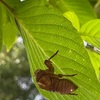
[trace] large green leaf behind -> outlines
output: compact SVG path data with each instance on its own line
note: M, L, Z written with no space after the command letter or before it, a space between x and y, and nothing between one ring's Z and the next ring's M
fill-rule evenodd
M2 28L0 28L0 51L2 47ZM2 15L2 7L0 5L0 12ZM2 27L2 21L1 19L0 22L0 27ZM2 16L1 14L0 19L2 18Z
M83 45L83 43L78 32L74 29L71 23L65 18L63 16L58 10L44 3L44 0L26 0L26 1L19 3L14 7L12 12L17 22L17 26L19 29L23 38L27 53L30 64L30 68L33 79L34 79L34 71L38 69L46 69L46 67L44 64L44 60L47 59L58 50L60 51L58 53L52 60L55 69L55 73L70 74L77 74L77 76L69 78L68 79L72 80L78 87L78 89L74 92L78 94L78 96L66 95L62 95L58 93L48 92L39 88L36 82L35 83L37 87L41 93L43 95L47 98L51 100L99 100L100 98L100 84L97 79L95 72L87 53ZM13 0L9 0L12 1L13 3Z
M78 1L74 0L49 0L53 2L51 3L55 3L52 1L55 1L57 6L61 11L65 13L65 12L70 11L74 12L74 14L75 12L78 17L81 24L83 24L90 20L94 19L95 17L96 19L96 15L92 7L88 1L89 0L76 0Z

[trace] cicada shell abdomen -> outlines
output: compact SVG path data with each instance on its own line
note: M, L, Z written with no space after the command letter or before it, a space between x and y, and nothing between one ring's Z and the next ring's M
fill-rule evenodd
M51 91L53 91L53 92L59 92L60 94L72 94L73 95L74 93L71 92L75 91L78 87L73 82L67 79L57 79L57 78L54 78L52 79ZM76 94L75 95L76 95Z

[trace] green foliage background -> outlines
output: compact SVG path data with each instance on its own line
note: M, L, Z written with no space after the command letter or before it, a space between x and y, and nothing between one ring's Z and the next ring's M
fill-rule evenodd
M100 21L97 17L89 1L85 0L76 0L78 1L72 0L49 0L51 1L43 0L26 0L22 2L18 0L14 1L15 0L0 0L0 14L3 16L0 16L0 37L0 48L2 45L2 43L5 44L8 49L9 50L15 41L16 37L17 37L16 33L21 35L23 39L27 54L30 65L30 68L31 74L34 80L34 71L40 68L42 69L46 69L46 67L43 62L55 52L59 49L59 51L58 55L54 58L52 60L55 69L55 73L66 74L72 74L74 73L78 75L76 76L68 79L72 80L78 87L78 89L74 92L78 94L78 96L64 95L62 95L58 93L48 92L43 90L38 87L36 81L35 83L42 95L51 100L67 100L65 99L72 100L99 100L100 98L100 92L99 73L99 69L100 65L99 62L100 60L99 53L86 49L83 44L83 41L86 41L96 47L100 48L99 37L100 37L99 33L100 31L99 27L100 25ZM99 4L99 1L96 3Z
M39 94L31 79L32 79L30 74L29 65L27 58L27 57L24 46L22 43L18 42L17 43L13 45L11 50L8 52L7 52L5 47L3 45L2 52L0 54L0 100L18 100L16 99L24 100L28 99L30 100L34 100Z

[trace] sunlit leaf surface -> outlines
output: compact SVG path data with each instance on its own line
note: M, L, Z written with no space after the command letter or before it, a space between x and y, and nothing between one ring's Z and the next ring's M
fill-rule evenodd
M80 32L83 39L89 43L95 46L100 49L100 19L94 19L96 20L92 20L83 25Z
M92 63L94 67L98 80L100 80L100 70L99 72L100 66L100 62L99 64L100 60L100 55L92 51L88 50L87 50L90 57Z
M74 12L72 12L68 11L70 12L66 12L63 14L65 18L66 18L70 21L71 21L72 24L75 29L79 32L80 32L80 24L79 20L77 16Z

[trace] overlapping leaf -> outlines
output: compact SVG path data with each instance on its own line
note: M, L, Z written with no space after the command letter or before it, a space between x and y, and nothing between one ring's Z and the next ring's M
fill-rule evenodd
M96 20L92 20L83 25L80 32L82 36L83 40L84 40L96 47L100 49L100 27L99 29L100 25L100 20L98 19L94 19ZM99 66L100 55L92 52L90 51L88 51L89 54L94 67L98 78L99 80L99 70L100 64Z
M67 12L66 12L63 14L65 18L67 18L72 24L75 29L79 32L80 32L80 24L79 20L77 16L74 12L69 12L71 11Z
M2 43L2 28L0 28L0 49L1 51ZM2 21L1 19L0 22L0 27L2 27ZM2 9L0 5L0 13L2 14ZM1 14L0 19L2 18L2 16Z
M83 39L87 41L89 43L95 46L100 49L100 19L94 19L96 20L92 20L83 25L80 32Z
M17 35L16 36L17 32L18 31L14 28L14 24L10 21L14 19L13 18L10 12L5 10L8 10L4 8L6 8L2 3L0 4L1 10L1 17L0 15L1 24L0 22L1 26L0 24L1 27L0 27L2 31L1 34L2 32L2 39L3 43L7 48L7 50L10 50L12 46L15 42Z
M98 80L100 80L100 72L99 71L100 65L99 61L100 63L100 55L92 51L88 50L87 50L90 57L92 63L94 67Z

